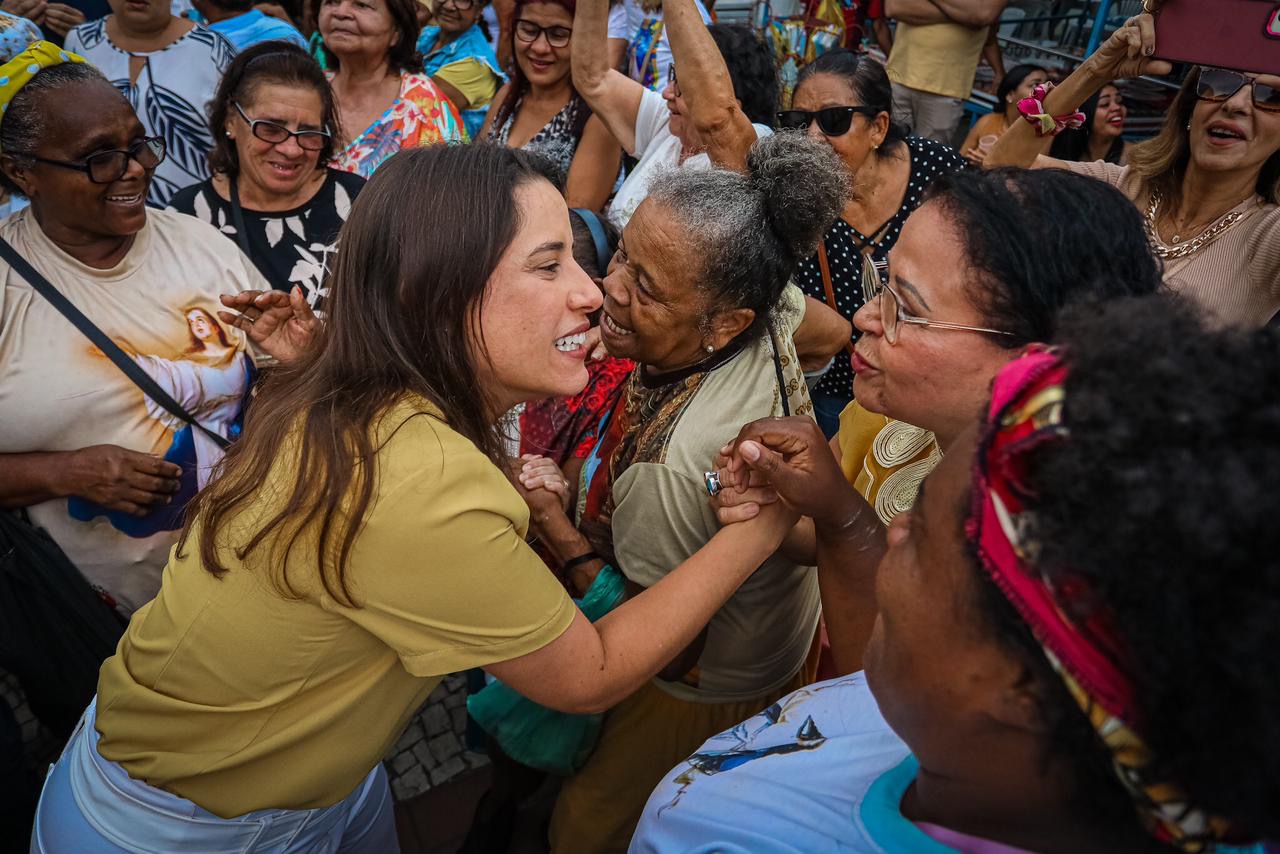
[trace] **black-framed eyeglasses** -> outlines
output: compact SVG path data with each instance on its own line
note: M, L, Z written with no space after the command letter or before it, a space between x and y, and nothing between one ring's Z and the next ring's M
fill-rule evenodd
M531 44L537 41L539 37L545 34L549 45L554 48L563 48L569 45L572 34L571 28L556 25L556 26L543 27L534 22L524 19L520 19L515 22L515 35L523 42Z
M807 130L813 121L817 121L819 130L826 136L841 136L850 130L854 114L860 114L871 117L886 111L879 108L864 106L830 107L815 111L794 110L780 111L775 115L780 129Z
M1202 68L1196 86L1197 95L1200 99L1213 102L1221 102L1230 99L1245 85L1251 85L1251 95L1254 106L1262 110L1275 112L1280 111L1280 88L1269 84L1260 83L1257 79L1236 71L1217 68Z
M673 61L668 68L668 85L673 86L673 93L676 97L680 97L681 93L676 73L676 68Z
M83 172L87 174L91 182L101 184L109 184L123 177L128 170L128 164L131 159L136 161L145 169L149 171L154 169L165 159L166 145L162 137L150 137L143 139L126 149L103 151L91 155L80 162L56 160L32 155L30 159L43 163Z
M443 8L447 5L452 5L455 10L462 11L470 11L475 5L476 0L437 0L437 4L438 8Z
M249 126L252 135L263 141L275 144L283 143L292 137L296 140L299 147L308 151L322 151L331 137L329 130L305 130L293 131L282 125L271 121L251 119L237 102L232 102L240 116Z

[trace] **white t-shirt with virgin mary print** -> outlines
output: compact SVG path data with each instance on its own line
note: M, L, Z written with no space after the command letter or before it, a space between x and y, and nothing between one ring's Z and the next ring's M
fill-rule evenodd
M127 611L135 609L156 594L183 503L204 483L221 454L217 444L200 430L193 430L149 399L97 348L5 262L0 266L0 453L68 451L105 443L156 455L184 465L183 488L170 506L140 521L110 513L81 499L47 501L27 508L32 522L46 530L88 579L111 594ZM225 437L234 438L254 367L241 332L218 321L219 294L270 287L233 242L193 217L151 209L126 258L110 270L98 270L80 263L48 240L28 208L0 222L0 235L204 426Z

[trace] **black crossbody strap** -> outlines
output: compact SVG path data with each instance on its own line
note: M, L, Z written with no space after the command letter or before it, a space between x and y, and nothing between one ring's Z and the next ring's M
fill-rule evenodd
M202 432L224 450L231 444L226 438L200 424L150 376L112 340L77 308L5 240L0 237L0 256L59 312L95 345L146 395L176 418Z
M233 220L233 224L236 230L236 236L237 242L246 257L251 258L251 254L245 222L239 196L236 176L228 175L229 194Z

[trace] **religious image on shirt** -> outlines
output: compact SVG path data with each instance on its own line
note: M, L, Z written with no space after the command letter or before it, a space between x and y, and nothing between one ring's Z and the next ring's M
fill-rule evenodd
M185 329L185 345L179 353L166 355L132 353L120 342L121 349L205 429L231 441L239 436L248 395L256 371L243 347L227 332L214 313L201 306L192 306L180 313ZM160 505L141 519L123 512L108 510L81 497L68 500L68 514L82 522L105 516L113 527L131 537L142 538L181 527L184 507L207 482L214 466L222 459L223 449L206 433L180 419L139 391L145 410L145 416L161 425L169 440L167 447L155 449L165 460L181 467L180 488L168 505ZM95 357L105 359L103 352L91 346L90 351Z
M692 755L679 766L672 782L680 786L671 801L658 809L658 815L677 806L683 796L699 777L708 777L728 772L752 762L770 757L817 750L828 741L809 714L797 723L798 715L792 714L815 694L830 688L846 687L856 683L859 679L846 679L799 690L766 708L763 712L708 740L701 751ZM797 725L793 738L779 738L778 730ZM761 746L756 743L762 739L771 743Z

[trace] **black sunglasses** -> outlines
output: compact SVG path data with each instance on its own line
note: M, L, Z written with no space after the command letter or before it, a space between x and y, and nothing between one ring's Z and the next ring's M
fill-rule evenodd
M232 102L240 116L249 126L251 134L258 139L275 144L280 144L292 137L296 140L299 147L308 151L322 151L329 140L331 134L326 130L308 130L292 131L282 125L270 121L250 119L237 102Z
M863 106L842 106L825 108L817 111L790 110L777 112L776 117L779 129L806 130L816 118L820 132L827 136L840 136L849 131L855 113L871 117L886 111L878 108Z
M31 155L31 160L87 173L91 182L101 184L109 184L123 177L128 170L128 164L131 159L136 161L147 171L153 170L165 159L166 145L162 137L145 138L126 149L99 152L89 156L82 162L61 161Z
M1215 68L1205 68L1200 71L1196 86L1197 95L1200 99L1213 102L1221 102L1230 99L1244 86L1248 84L1252 87L1251 95L1254 106L1265 111L1280 111L1280 88L1267 84L1259 83L1256 79L1235 71Z

